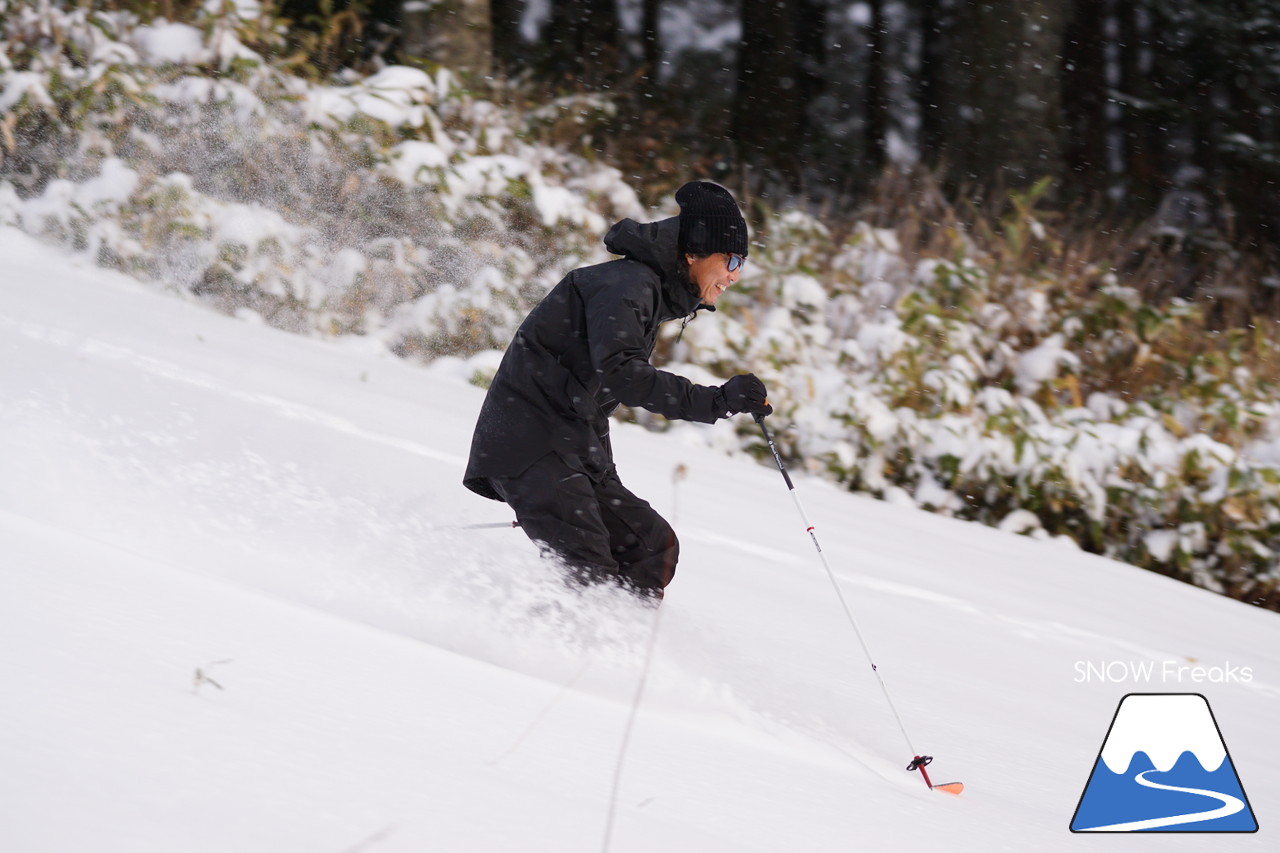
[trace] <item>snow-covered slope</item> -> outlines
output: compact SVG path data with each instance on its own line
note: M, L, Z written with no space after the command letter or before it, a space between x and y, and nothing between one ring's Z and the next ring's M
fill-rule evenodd
M599 851L616 758L653 617L617 594L573 596L559 589L520 532L458 529L461 525L510 519L503 506L471 496L458 482L481 392L465 382L466 364L414 368L373 347L304 339L223 317L108 272L78 264L10 229L0 230L0 849L16 851ZM1266 850L1280 799L1280 616L1068 548L860 498L802 476L796 483L916 748L936 756L932 777L968 784L959 799L931 792L903 769L911 756L774 469L708 451L700 426L658 435L620 426L614 441L623 479L676 522L683 562L662 610L653 668L628 754L610 850L637 851L1204 849L1202 838L1073 837L1067 826L1119 700L1127 692L1201 692L1209 699L1262 831L1230 839L1232 850Z

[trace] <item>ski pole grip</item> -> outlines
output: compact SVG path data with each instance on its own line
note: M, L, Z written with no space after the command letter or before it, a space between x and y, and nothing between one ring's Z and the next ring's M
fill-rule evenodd
M783 462L779 452L764 422L765 415L757 413L753 416L755 420L760 427L765 440L771 451L780 472L788 489L794 494L794 486Z

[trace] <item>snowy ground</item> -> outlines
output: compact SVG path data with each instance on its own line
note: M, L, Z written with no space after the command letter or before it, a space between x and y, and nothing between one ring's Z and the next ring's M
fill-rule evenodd
M519 531L457 531L459 524L509 520L504 506L469 495L458 482L481 392L463 381L458 364L419 369L356 342L321 343L241 322L68 259L11 229L0 230L0 849L7 851L271 851L588 851L601 849L614 766L653 617L614 594L575 598L557 588ZM624 480L673 518L683 543L682 564L662 611L653 669L630 747L610 850L621 851L1206 850L1196 835L1073 836L1067 827L1119 700L1127 692L1201 692L1209 699L1262 830L1213 841L1230 850L1273 850L1280 791L1280 616L1077 551L862 498L801 476L796 483L917 749L935 755L934 780L964 780L961 798L932 792L903 768L911 756L774 469L707 451L695 428L661 436L619 427L614 440ZM1128 667L1148 665L1150 676L1121 675Z

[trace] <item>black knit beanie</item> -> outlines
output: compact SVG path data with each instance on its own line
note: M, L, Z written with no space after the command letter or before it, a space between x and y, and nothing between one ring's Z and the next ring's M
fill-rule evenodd
M679 223L679 252L700 255L724 252L746 256L748 252L747 229L745 221L732 195L722 187L711 182L697 181L684 184L674 195L680 208Z

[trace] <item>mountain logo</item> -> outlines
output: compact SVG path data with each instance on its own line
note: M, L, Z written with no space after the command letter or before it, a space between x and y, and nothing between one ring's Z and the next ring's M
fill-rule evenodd
M1070 825L1071 832L1256 832L1258 825L1207 699L1201 694L1132 694L1122 697Z

